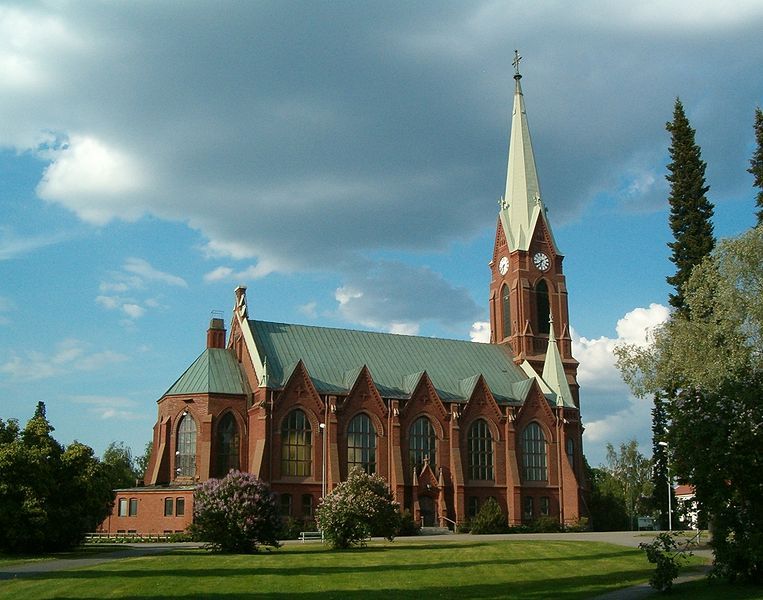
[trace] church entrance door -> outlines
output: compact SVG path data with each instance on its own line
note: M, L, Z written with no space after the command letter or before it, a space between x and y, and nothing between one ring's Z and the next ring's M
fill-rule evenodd
M435 511L434 500L428 496L421 496L419 499L421 517L423 522L423 526L427 527L431 527L435 526Z

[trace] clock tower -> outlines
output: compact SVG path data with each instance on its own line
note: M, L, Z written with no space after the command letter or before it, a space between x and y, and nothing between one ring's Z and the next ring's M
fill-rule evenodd
M489 265L491 269L490 300L491 343L508 344L512 349L516 363L539 374L543 373L547 355L559 357L575 403L579 408L578 387L576 378L578 362L572 357L566 284L563 269L563 257L554 239L540 189L520 81L519 64L521 57L515 51L515 87L505 193L500 200L493 256ZM558 353L549 352L548 344L558 344Z

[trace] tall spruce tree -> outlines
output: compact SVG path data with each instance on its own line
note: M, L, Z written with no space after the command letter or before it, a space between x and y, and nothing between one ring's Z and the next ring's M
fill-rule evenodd
M670 155L672 162L666 166L670 173L665 177L670 183L670 212L669 223L675 240L667 245L673 250L670 259L676 266L676 273L666 279L675 289L675 293L671 293L669 299L670 305L682 313L686 310L683 288L689 277L693 268L709 255L715 244L711 219L713 215L713 206L705 196L710 187L705 184L706 163L701 159L701 151L695 140L695 131L691 126L686 116L681 101L677 97L674 108L673 121L666 124L666 129L671 135Z
M756 205L759 209L756 214L757 218L757 225L763 224L763 111L758 107L755 112L755 118L754 127L756 142L756 149L750 161L751 166L747 171L754 176L754 181L753 185L761 190L757 194L756 201Z

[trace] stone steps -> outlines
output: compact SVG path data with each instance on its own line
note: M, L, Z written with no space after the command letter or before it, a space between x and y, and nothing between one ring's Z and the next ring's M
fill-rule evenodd
M419 535L445 535L450 534L453 532L446 527L421 527L420 532L419 530Z

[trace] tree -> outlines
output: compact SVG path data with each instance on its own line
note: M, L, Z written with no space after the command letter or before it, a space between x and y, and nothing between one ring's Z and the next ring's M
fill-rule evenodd
M675 313L667 323L655 332L653 346L643 351L620 348L618 362L625 379L638 394L674 386L676 394L667 407L672 424L669 436L671 463L680 478L693 485L699 506L712 522L715 572L730 579L741 578L763 582L763 464L763 402L763 292L763 226L759 225L738 238L723 241L712 255L695 268L684 289L688 313Z
M756 149L750 161L751 166L748 172L753 175L754 179L753 185L759 189L756 199L756 205L759 209L756 214L757 218L757 225L763 224L763 111L758 107L755 112L755 118L754 127L756 142Z
M665 125L671 136L670 156L672 161L667 167L670 173L666 177L671 187L669 196L670 212L669 222L675 240L667 245L673 250L670 259L676 266L677 272L666 279L675 289L675 293L670 295L670 304L679 311L684 311L683 287L695 266L712 251L715 243L711 219L713 215L713 206L705 196L710 187L705 184L705 175L706 163L702 160L700 147L695 143L695 131L691 126L686 116L680 99L676 99L673 120Z
M596 531L621 531L629 528L629 518L626 510L624 498L620 494L619 486L615 482L613 477L605 468L591 468L586 460L585 464L587 477L590 487L589 507L592 527Z
M111 442L103 453L102 461L109 471L113 488L125 488L135 486L138 475L135 469L131 449L122 442Z
M323 533L325 541L333 548L348 548L355 545L364 545L368 536L381 536L392 541L400 524L399 504L394 500L392 492L384 479L377 475L370 475L358 467L349 474L347 481L341 483L322 499L316 514L318 527Z
M196 487L194 494L193 522L190 528L192 534L196 539L206 542L209 548L220 551L244 553L257 553L260 546L279 547L277 538L281 525L274 496L267 485L252 474L232 470L223 479L210 479Z
M483 503L471 524L471 533L476 534L488 534L505 533L508 529L507 519L495 498L490 497Z
M144 479L146 475L146 471L150 462L151 457L153 449L153 443L154 442L150 441L146 444L143 455L135 458L135 467L138 478Z
M646 512L647 499L651 497L652 490L651 475L651 461L643 456L638 449L638 443L635 439L625 443L621 443L617 451L611 443L607 443L607 465L602 467L609 476L605 483L609 489L605 488L606 493L622 499L629 522L629 529L633 529L637 516Z
M107 468L95 457L91 448L75 441L66 449L51 436L53 428L47 420L44 402L39 402L33 416L21 432L16 422L0 423L0 550L11 552L36 552L65 550L74 547L110 513L114 498Z

